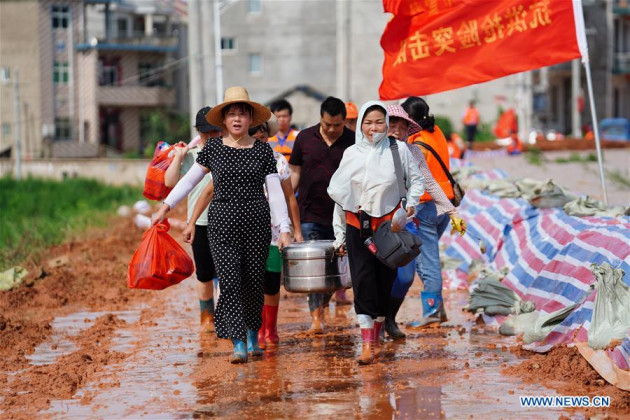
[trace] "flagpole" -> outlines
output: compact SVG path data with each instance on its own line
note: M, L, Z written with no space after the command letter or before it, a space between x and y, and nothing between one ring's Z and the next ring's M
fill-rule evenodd
M593 124L593 128L596 146L599 167L601 184L604 197L604 202L608 207L608 197L604 172L602 150L600 140L597 116L593 91L590 64L588 60L584 64L586 74L589 99Z
M582 0L573 0L573 6L576 29L576 36L579 48L582 58L582 62L585 68L590 106L595 140L600 174L600 178L604 199L604 203L608 206L608 198L603 165L603 160L595 103L593 91L590 64L583 12Z

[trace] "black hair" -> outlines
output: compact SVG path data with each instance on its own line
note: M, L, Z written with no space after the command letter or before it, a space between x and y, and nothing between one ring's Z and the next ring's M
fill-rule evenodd
M246 103L242 102L235 102L237 103L230 104L221 109L222 119L224 119L228 112L232 109L237 109L249 114L251 118L252 116L253 118L253 107L250 105Z
M278 111L287 110L289 111L289 115L292 115L293 111L293 109L290 103L285 99L281 99L271 103L270 108L271 112L274 113Z
M375 104L367 108L363 115L363 120L367 114L373 111L378 111L383 113L385 117L387 114L387 112L385 108L384 108L380 105ZM361 125L363 122L364 121L361 121Z
M339 115L341 115L344 120L346 119L346 108L344 102L338 98L332 97L327 97L322 103L320 109L320 117L323 117L324 113L328 114L332 117Z
M250 127L248 130L249 137L250 136L252 136L258 132L259 130L264 129L263 125L256 125L258 126Z
M417 97L410 97L401 104L402 107L415 122L423 129L433 133L435 124L435 119L433 114L429 114L429 106L424 99Z

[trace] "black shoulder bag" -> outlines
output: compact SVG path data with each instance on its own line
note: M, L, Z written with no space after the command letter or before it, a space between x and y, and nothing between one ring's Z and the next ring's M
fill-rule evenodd
M377 230L373 237L373 243L375 247L375 254L380 261L392 269L405 266L416 258L420 253L421 241L417 236L404 229L399 232L391 232L391 220L382 223ZM393 137L390 137L390 149L392 153L400 198L402 208L406 210L406 195L402 167L397 142Z
M431 146L424 142L420 141L416 141L414 144L420 145L430 151L440 164L443 170L447 176L452 186L454 194L454 198L450 200L452 204L456 207L460 205L465 195L465 191L464 190L459 183L455 181L455 180L446 166L439 155Z

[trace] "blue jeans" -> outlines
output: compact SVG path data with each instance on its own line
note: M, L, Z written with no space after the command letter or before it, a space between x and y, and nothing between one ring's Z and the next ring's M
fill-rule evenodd
M402 299L405 297L413 281L413 272L412 268L415 264L416 271L423 282L425 291L441 293L442 289L442 276L439 255L439 240L449 224L449 217L446 213L437 217L437 210L434 202L430 201L419 205L417 213L417 217L420 221L420 225L419 229L407 225L408 230L418 235L422 242L420 254L415 261L406 266L399 269L397 278L394 283L392 290L392 297Z
M305 241L314 240L335 240L333 227L310 222L305 223L301 223L301 229ZM312 312L319 307L323 307L327 306L331 299L333 294L331 293L312 293L308 295L309 310Z

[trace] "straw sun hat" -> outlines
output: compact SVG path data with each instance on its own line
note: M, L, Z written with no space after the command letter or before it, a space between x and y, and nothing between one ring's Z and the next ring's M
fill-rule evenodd
M261 104L250 100L247 90L243 87L237 87L239 86L226 89L224 96L224 102L213 107L206 115L206 119L210 124L222 127L225 127L221 111L227 106L236 103L245 103L251 106L253 110L252 123L251 121L250 128L261 124L270 119L271 112L268 108Z

